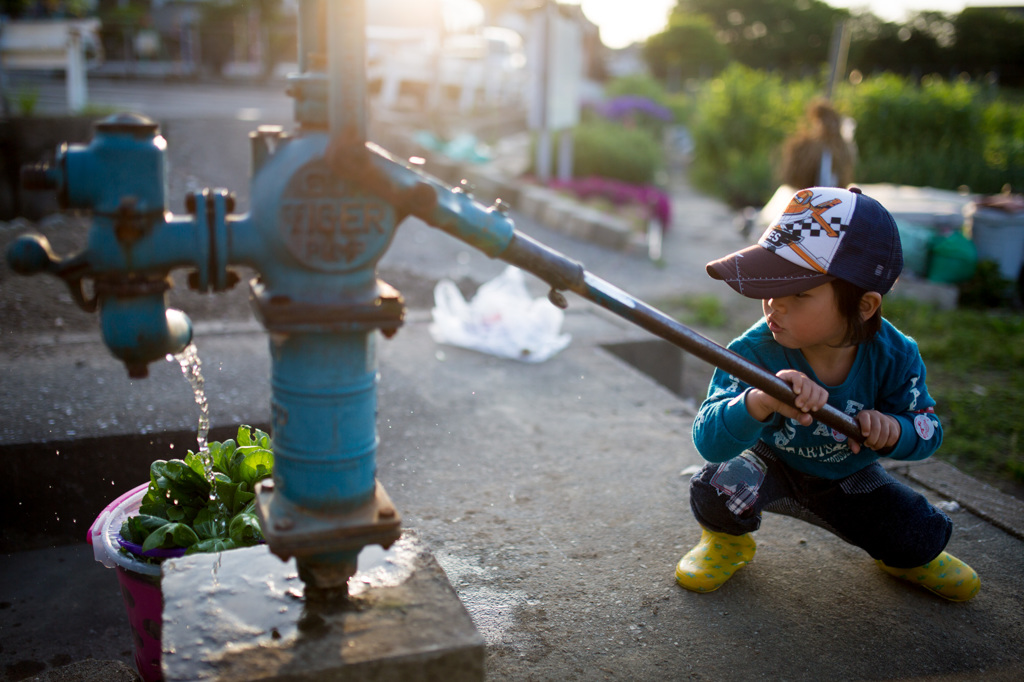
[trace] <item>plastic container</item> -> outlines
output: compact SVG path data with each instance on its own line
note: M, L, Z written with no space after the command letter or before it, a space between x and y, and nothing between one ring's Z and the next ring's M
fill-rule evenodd
M977 266L978 258L975 244L961 232L957 231L933 243L928 269L927 277L931 282L954 284L968 280L973 276Z
M932 228L918 223L896 220L901 243L904 262L904 272L908 272L922 278L928 275L929 260L936 235Z
M966 205L964 213L970 236L977 250L978 260L991 260L996 262L1003 277L1011 281L1017 281L1024 259L1024 211L1010 210L1003 208L989 207L977 202Z
M161 661L162 596L160 565L143 561L119 550L126 543L120 539L120 527L127 517L137 514L149 484L144 483L120 496L108 505L90 527L87 539L92 546L96 560L109 568L115 567L133 635L136 666L144 682L155 682L163 679ZM158 558L183 555L184 550L156 550L146 555Z

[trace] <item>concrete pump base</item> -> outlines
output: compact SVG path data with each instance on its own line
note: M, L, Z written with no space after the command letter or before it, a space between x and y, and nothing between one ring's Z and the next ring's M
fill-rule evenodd
M361 551L358 571L350 581L350 599L344 604L322 604L306 602L294 559L284 563L263 546L215 554L193 555L165 562L163 570L163 669L167 682L204 680L237 681L366 680L482 680L484 676L484 642L438 563L412 531L408 530L388 551L372 545Z

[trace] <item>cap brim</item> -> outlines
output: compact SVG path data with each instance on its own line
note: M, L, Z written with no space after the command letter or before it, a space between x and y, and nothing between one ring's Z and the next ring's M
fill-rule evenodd
M715 279L722 280L743 296L755 299L763 299L793 295L835 280L833 276L801 267L775 254L759 245L753 245L715 261L708 263L706 267L708 274Z

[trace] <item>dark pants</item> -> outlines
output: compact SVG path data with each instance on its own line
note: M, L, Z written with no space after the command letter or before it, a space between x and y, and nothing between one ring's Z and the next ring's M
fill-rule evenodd
M942 552L952 533L952 522L921 495L888 474L877 462L844 479L829 480L800 473L782 463L762 443L727 462L706 464L692 479L690 485L691 508L698 522L708 530L737 536L759 529L763 510L802 519L827 530L894 568L912 568L928 563Z

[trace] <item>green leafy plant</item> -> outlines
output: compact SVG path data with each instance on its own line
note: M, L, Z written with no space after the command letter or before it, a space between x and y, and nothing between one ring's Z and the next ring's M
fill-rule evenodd
M15 99L18 110L22 116L30 117L35 114L39 100L39 90L33 87L28 87L17 90L15 94Z
M185 548L187 553L217 552L256 544L264 540L255 511L255 484L272 475L274 461L271 439L266 432L244 425L239 427L236 439L210 443L208 453L212 482L207 476L206 463L200 454L189 451L184 459L155 460L150 467L150 483L137 515L128 518L121 526L121 538L142 547L143 552L159 549Z

